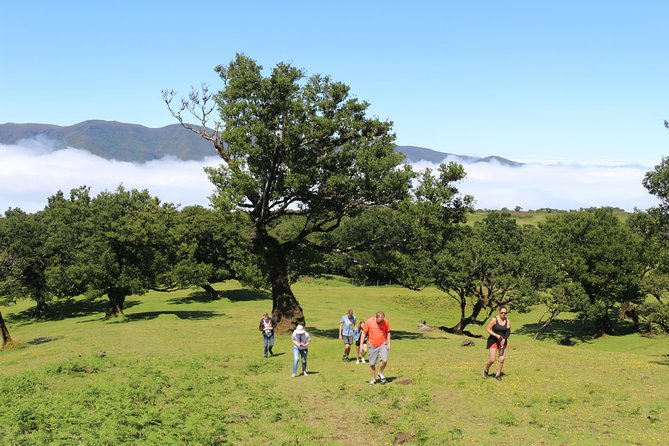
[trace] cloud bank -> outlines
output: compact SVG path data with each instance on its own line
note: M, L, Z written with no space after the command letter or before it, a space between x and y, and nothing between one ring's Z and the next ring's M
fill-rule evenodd
M162 200L184 206L196 204L207 206L213 187L203 170L204 166L214 166L220 162L216 156L202 161L183 161L172 157L140 164L108 160L75 148L55 150L48 140L38 138L19 142L15 145L0 145L0 213L11 207L33 212L44 209L48 197L60 190L68 194L71 189L84 185L90 186L92 196L104 190L114 190L121 183L127 188L147 189ZM605 206L617 207L630 211L635 208L646 209L659 203L641 184L644 174L653 168L641 166L612 166L549 164L533 163L514 168L492 163L463 164L468 176L459 186L460 192L475 196L477 209L513 209L518 206L526 210L543 208L570 209ZM415 163L415 169L436 168L432 163Z

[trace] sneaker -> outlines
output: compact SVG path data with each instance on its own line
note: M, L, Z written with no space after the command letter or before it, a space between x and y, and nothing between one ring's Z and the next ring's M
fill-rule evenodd
M502 379L501 375L496 375L495 378L497 381L502 381Z
M378 374L379 380L382 383L386 383L387 381L384 375L380 373Z
M369 385L375 385L376 383L376 382L373 378L370 382L369 380Z
M358 360L356 360L356 365L360 364L360 361Z
M305 370L303 373L304 376L307 376L308 374Z
M489 370L485 369L483 371L483 376L486 378L490 377L489 376L488 371Z
M296 374L292 374L291 377L294 377L292 378L296 377Z
M363 364L365 364L365 360L363 357L361 360L362 365Z

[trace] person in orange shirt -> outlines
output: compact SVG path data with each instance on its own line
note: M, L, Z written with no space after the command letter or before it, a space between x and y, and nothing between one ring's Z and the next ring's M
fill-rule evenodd
M360 338L360 344L363 346L366 336L368 340L368 358L370 366L371 378L370 385L375 385L378 379L382 383L386 383L386 379L383 373L387 364L391 338L390 333L390 325L383 311L376 312L375 317L369 318L366 322ZM376 363L380 361L379 373L377 377Z

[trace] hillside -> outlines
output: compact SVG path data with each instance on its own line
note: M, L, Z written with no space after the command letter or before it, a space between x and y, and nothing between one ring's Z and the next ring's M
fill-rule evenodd
M55 149L63 149L67 147L73 147L86 150L103 158L134 162L144 162L168 156L172 156L184 160L201 160L207 157L216 155L210 143L179 125L175 124L159 128L149 128L141 125L122 123L115 121L88 120L71 126L60 126L45 124L18 124L12 123L0 124L0 144L17 144L21 141L37 138L45 138L53 144ZM448 157L465 164L481 162L494 162L507 166L518 166L522 164L495 156L482 158L441 152L427 148L411 146L397 146L398 151L404 153L409 163L424 161L435 163L443 162Z
M665 445L669 422L669 389L666 338L646 338L633 334L593 339L581 337L582 321L563 318L541 340L533 341L533 330L543 310L522 314L512 310L513 331L503 382L482 377L481 370L487 353L482 339L469 339L437 331L420 332L417 321L449 325L460 313L453 299L433 288L418 292L395 287L355 287L341 280L307 279L295 284L294 290L305 310L308 330L313 339L308 356L309 375L291 378L292 354L289 334L277 336L273 357L265 359L257 321L273 305L267 294L240 289L235 282L216 285L223 298L212 301L196 289L129 297L125 318L103 320L104 301L80 300L53 302L61 317L40 321L29 318L30 302L24 300L2 309L18 348L0 352L1 432L2 445L261 445L270 441L277 445L461 445L484 444L515 445ZM361 320L382 308L387 314L393 334L385 385L369 386L369 365L342 361L343 342L337 338L339 317L350 307ZM569 347L556 343L568 335L577 343ZM474 334L483 334L483 327L473 326ZM473 341L475 346L463 346L463 341Z

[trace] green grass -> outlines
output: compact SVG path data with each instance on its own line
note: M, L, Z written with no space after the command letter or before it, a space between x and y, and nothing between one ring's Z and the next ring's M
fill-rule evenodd
M569 211L556 210L549 212L543 210L539 211L535 210L522 211L508 210L507 212L514 218L519 225L537 225L537 224L545 221L547 217L561 213L567 212ZM482 221L491 211L477 210L467 216L467 223L471 224ZM624 222L627 221L632 214L623 210L614 209L612 213Z
M196 290L131 296L125 318L103 321L103 302L58 305L58 320L35 322L23 316L30 306L26 301L2 310L18 348L0 352L0 445L225 445L433 444L438 445L665 444L669 423L669 344L666 338L648 339L635 334L590 340L586 329L573 320L563 320L541 340L532 340L532 328L541 312L509 315L514 326L503 383L480 376L486 353L482 339L474 339L475 347L461 347L464 338L439 332L419 333L416 328L419 319L438 326L454 323L457 312L452 300L434 288L417 293L396 287L356 287L339 280L309 279L293 286L307 317L307 328L314 338L309 355L310 376L290 378L292 363L289 335L278 336L273 359L262 358L262 339L256 327L263 312L272 309L268 294L240 290L235 282L218 285L226 297L212 302ZM360 319L384 309L395 333L386 376L392 380L386 385L368 386L369 367L341 361L342 344L336 338L339 317L350 307ZM576 346L568 347L555 343L567 333L575 333ZM61 317L78 307L76 318ZM481 327L469 327L477 334L483 334Z

